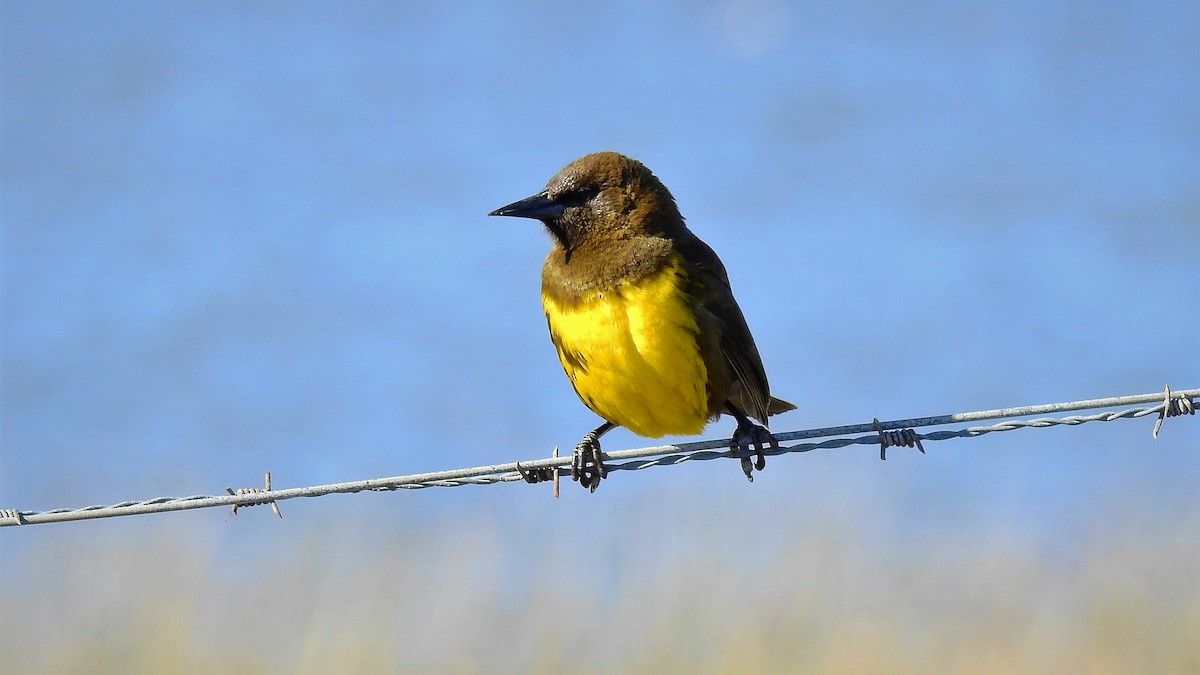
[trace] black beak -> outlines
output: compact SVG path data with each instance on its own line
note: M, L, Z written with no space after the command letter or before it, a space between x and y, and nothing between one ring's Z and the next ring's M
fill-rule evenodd
M545 221L556 220L562 216L566 207L550 198L543 192L499 208L489 213L488 216L505 216L531 218Z

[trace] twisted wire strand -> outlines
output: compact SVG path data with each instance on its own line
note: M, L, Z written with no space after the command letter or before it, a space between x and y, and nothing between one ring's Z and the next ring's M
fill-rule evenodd
M1171 392L1169 388L1165 392L971 412L937 416L775 433L780 442L830 437L821 442L800 442L763 451L771 456L861 445L888 447L888 439L918 442L977 437L992 432L1137 418L1158 413L1155 435L1165 417L1196 413L1193 398L1200 395L1200 388ZM33 511L0 508L0 527L92 519L226 506L234 508L270 504L277 509L276 502L299 497L318 497L331 494L492 484L523 481L518 465L526 471L568 467L572 458L568 456L306 487L271 490L269 475L266 488L226 489L231 494L216 496L159 497L141 501L125 501L115 504ZM730 450L728 438L603 453L608 471L630 471L697 461L745 457L748 453ZM1095 414L1007 421L988 426L977 426L918 434L912 430L917 427L1150 403L1157 404Z

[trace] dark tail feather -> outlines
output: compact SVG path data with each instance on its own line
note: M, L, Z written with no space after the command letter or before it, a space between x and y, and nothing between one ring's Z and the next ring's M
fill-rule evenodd
M772 397L770 400L768 407L768 415L772 416L789 411L797 409L797 406L784 400Z

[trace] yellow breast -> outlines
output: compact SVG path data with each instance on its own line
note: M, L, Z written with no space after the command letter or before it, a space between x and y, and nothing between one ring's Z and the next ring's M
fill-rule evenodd
M588 407L601 416L642 436L657 437L669 434L690 435L701 433L708 419L707 372L696 341L697 323L683 290L683 280L677 264L647 278L592 295L570 305L557 303L543 293L543 305L560 360L578 395Z

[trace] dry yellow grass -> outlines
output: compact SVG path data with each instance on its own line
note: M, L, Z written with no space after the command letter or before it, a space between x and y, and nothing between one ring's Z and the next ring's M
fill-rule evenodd
M127 530L115 542L103 526L39 531L37 544L7 551L0 634L5 673L388 673L392 672L873 673L1200 673L1200 518L1188 518L1107 523L1064 553L1015 533L969 537L933 532L876 541L864 530L797 517L748 529L733 526L648 522L610 533L591 545L571 537L519 532L492 517L448 517L437 526L405 526L383 533L327 521L306 524L240 520L234 525L191 519L192 533L165 520ZM278 532L280 543L242 552L237 538L246 532Z

